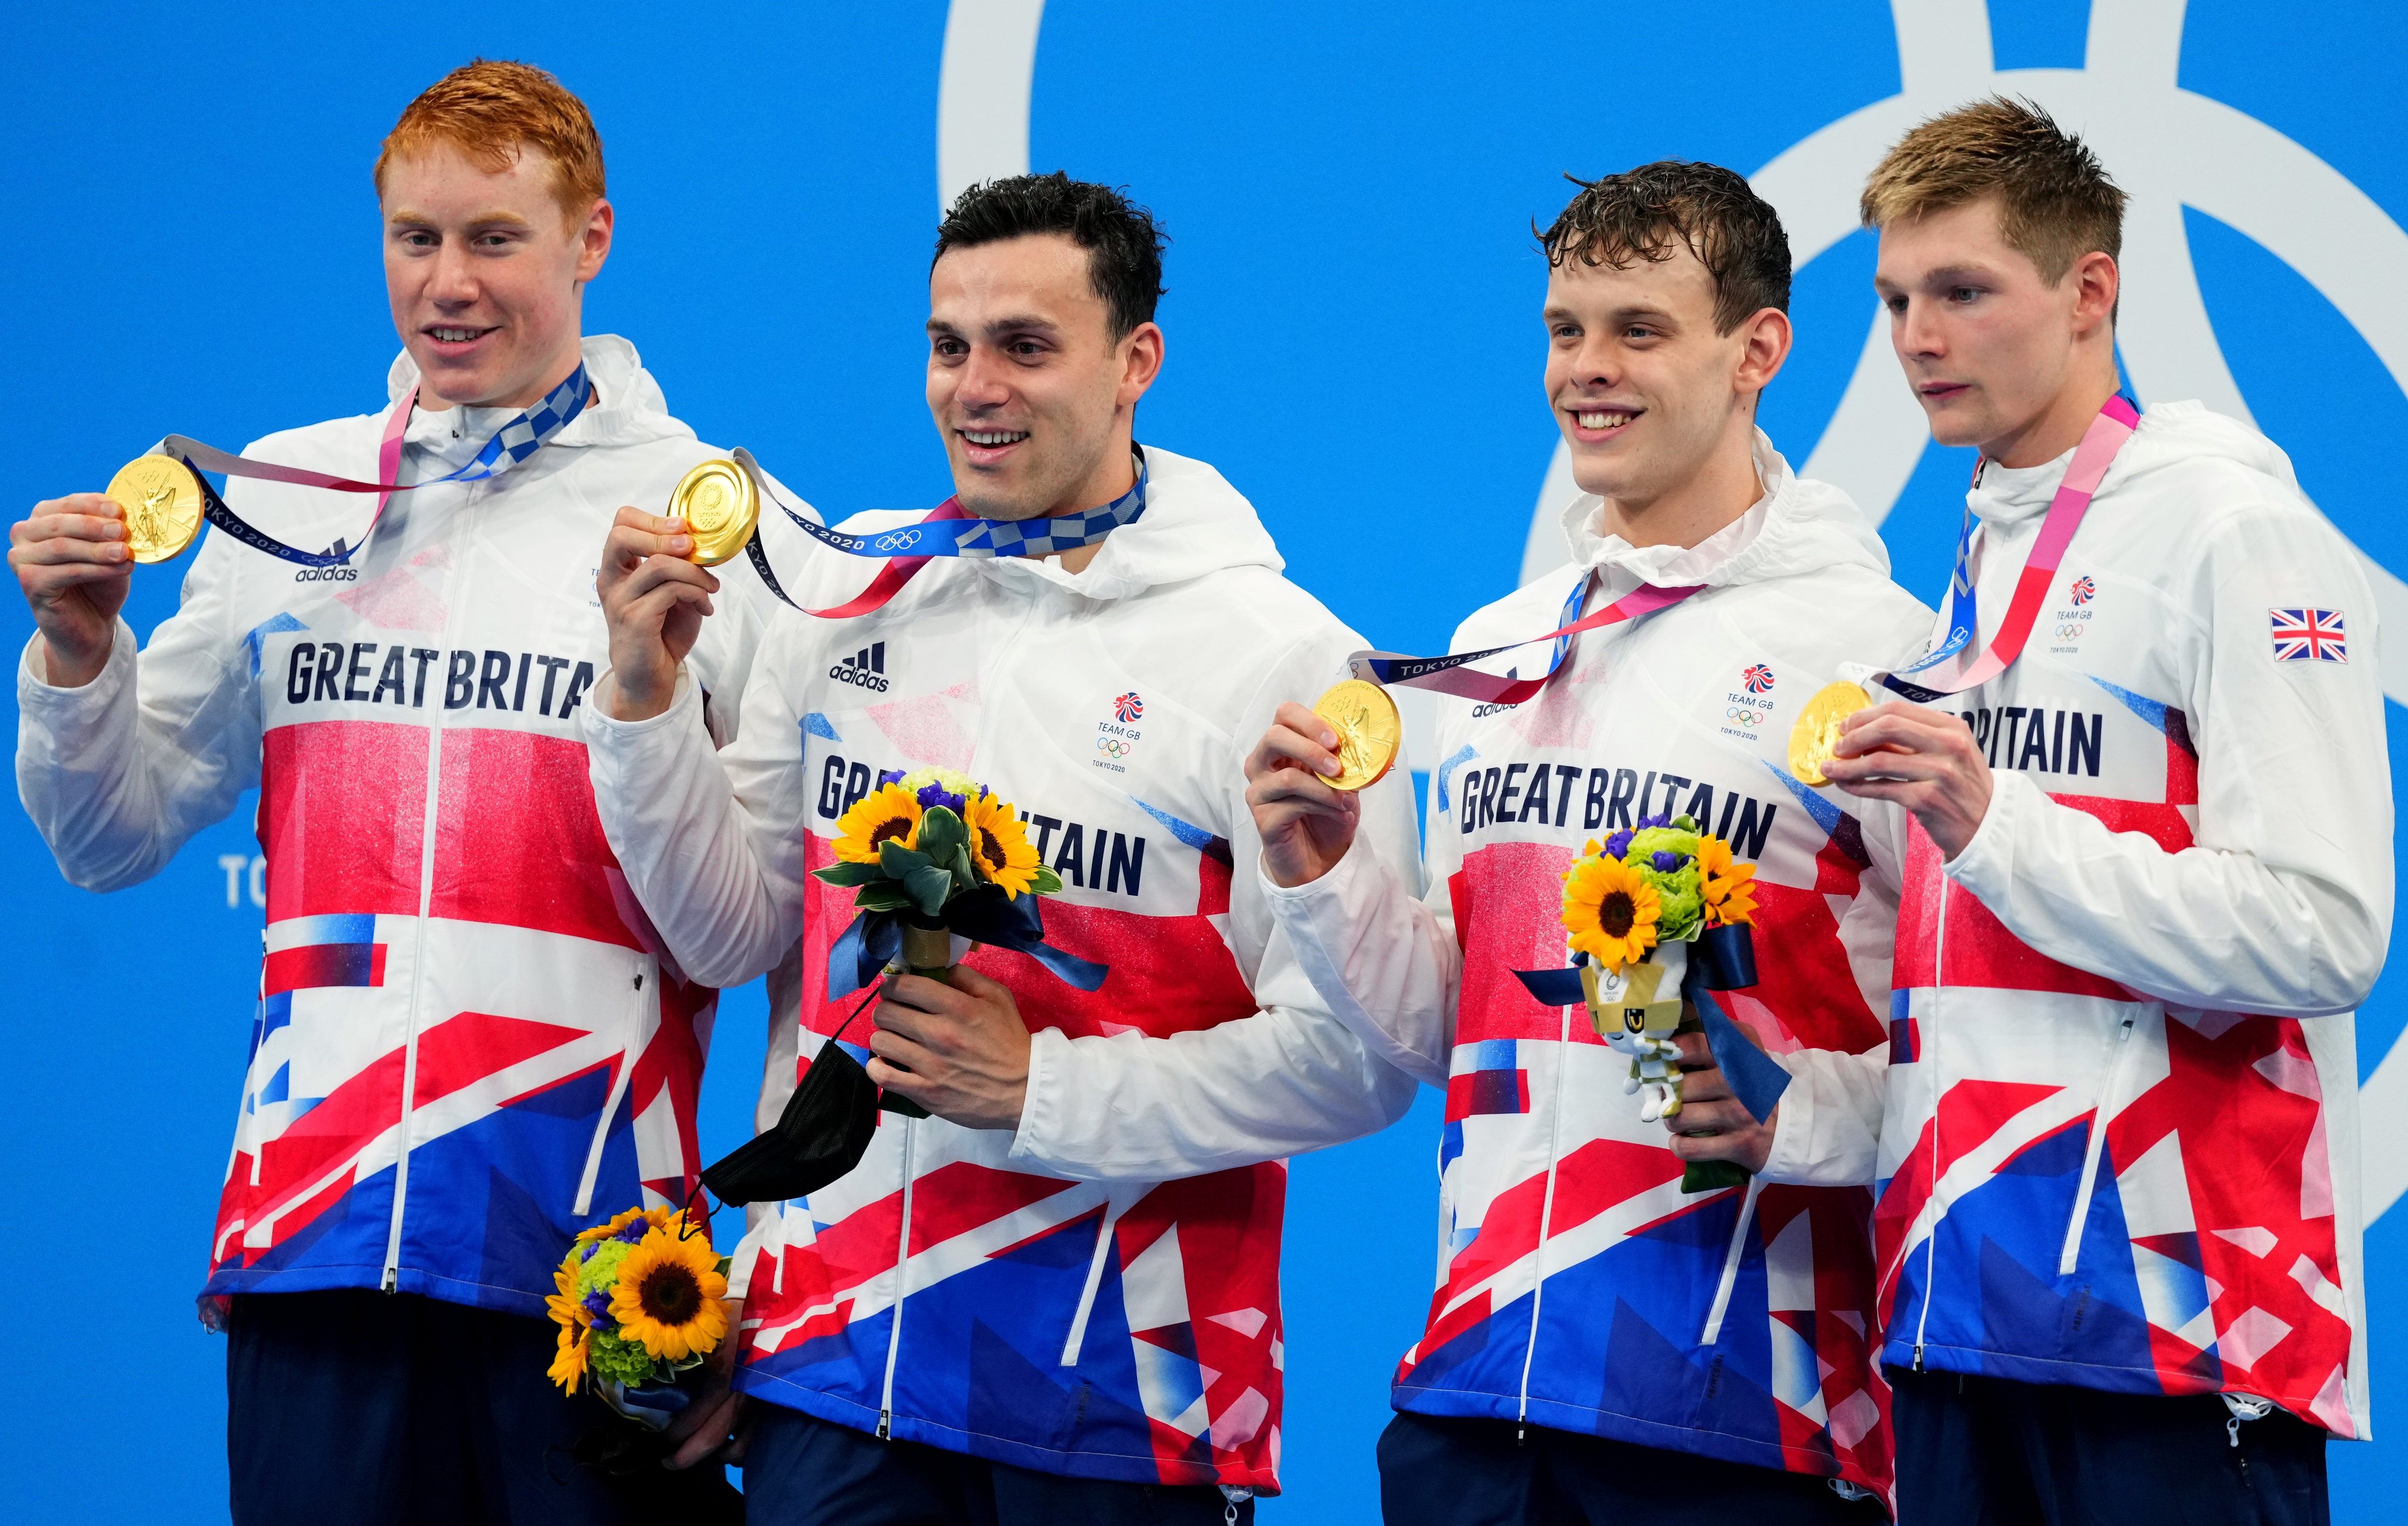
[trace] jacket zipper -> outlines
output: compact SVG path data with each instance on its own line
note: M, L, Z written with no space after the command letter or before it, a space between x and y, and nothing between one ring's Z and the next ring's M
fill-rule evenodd
M913 1188L913 1145L916 1134L914 1118L899 1118L903 1130L903 1189L889 1345L882 1391L882 1406L876 1432L877 1439L890 1440L894 1401L894 1391L906 1291Z
M1945 987L1945 936L1949 883L1943 868L1940 882L1930 1032L1925 1038L1919 1062L1926 1067L1933 1101L1930 1158L1932 1175L1929 1207L1934 1216L1927 1237L1925 1286L1913 1350L1912 1371L1924 1372L1925 1335L1931 1305L1938 1230L1945 1213L1941 1201L1940 1109L1940 1076L1941 1021Z
M616 1065L613 1080L592 1135L572 1212L573 1216L583 1217L590 1214L601 1159L611 1121L629 1087L635 1056L639 1052L644 1027L644 1000L648 957L638 957L632 982L634 996L633 1020Z
M1104 1205L1096 1243L1083 1289L1065 1343L1059 1364L1064 1367L1075 1367L1081 1359L1084 1335L1099 1288L1105 1262L1118 1220L1125 1211L1120 1192L1116 1189L1110 1193ZM1138 1197L1152 1189L1149 1185Z
M420 1016L427 961L427 929L430 917L440 812L441 752L444 734L444 713L437 713L429 727L416 938L406 1026L405 1053L396 1132L396 1158L389 1235L380 1285L383 1291L397 1292L398 1270L407 1196ZM444 624L444 651L452 651L461 612L468 607L472 569L460 537L467 517L465 510L482 495L473 484L466 489L468 500L455 515L447 547L460 571Z
M2082 1175L2061 1250L2058 1271L2060 1276L2071 1275L2076 1269L2080 1241L2095 1189L2096 1178L2102 1154L2108 1116L2119 1090L2123 1066L2135 1021L2134 1015L2127 1015L2120 1024L2094 1109Z
M1532 1310L1518 1397L1517 1420L1517 1446L1526 1435L1530 1376L1539 1332L1543 1292L1544 1268L1560 1147L1560 1125L1564 1108L1563 1092L1570 1048L1571 1007L1562 1007L1554 1101L1551 1105L1547 1170L1538 1240L1534 1248Z
M1717 1345L1720 1331L1735 1288L1736 1276L1742 1258L1746 1238L1763 1185L1761 1178L1752 1175L1745 1188L1715 1295L1698 1344L1708 1346Z

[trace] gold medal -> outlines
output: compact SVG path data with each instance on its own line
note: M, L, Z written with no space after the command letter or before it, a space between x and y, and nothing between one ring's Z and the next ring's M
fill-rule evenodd
M751 477L732 460L715 457L693 468L673 489L666 512L686 521L695 546L689 559L696 565L711 568L740 554L755 531L759 510L758 495Z
M1873 703L1867 691L1854 682L1839 681L1823 687L1808 702L1794 724L1788 742L1788 767L1795 777L1813 787L1829 784L1822 766L1834 756L1844 719Z
M1401 718L1393 700L1380 685L1351 678L1336 684L1316 702L1313 710L1338 735L1337 752L1341 772L1325 781L1334 789L1357 792L1380 780L1393 764L1401 744Z
M110 481L105 495L118 505L124 516L127 540L134 561L150 564L171 559L187 548L197 534L203 516L203 493L199 480L185 463L165 455L148 454L128 463Z

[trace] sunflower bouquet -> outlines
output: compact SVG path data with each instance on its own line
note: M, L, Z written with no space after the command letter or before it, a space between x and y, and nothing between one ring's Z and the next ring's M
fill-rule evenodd
M1027 953L1072 985L1090 991L1102 983L1106 968L1046 945L1037 899L1063 888L1059 875L1041 862L1011 804L958 770L932 766L884 782L838 818L835 864L811 871L829 885L854 889L855 920L830 953L828 996L832 1001L864 986L888 969L941 978L951 972L953 934Z
M1630 1061L1626 1093L1643 1093L1641 1121L1677 1116L1683 1106L1678 1032L1705 1031L1716 1058L1753 1096L1776 1095L1786 1074L1754 1049L1706 993L1756 984L1753 942L1756 865L1738 861L1727 843L1707 833L1687 814L1661 814L1589 843L1566 872L1560 920L1568 934L1571 970L1516 972L1536 997L1552 1004L1584 1004L1599 1038ZM1703 1190L1744 1182L1744 1173L1725 1162L1692 1163L1684 1178L1684 1190Z
M551 1317L560 1327L550 1377L571 1395L586 1385L616 1411L657 1432L685 1410L690 1398L678 1380L703 1363L729 1332L725 1277L730 1262L712 1248L708 1222L670 1209L635 1208L580 1233L554 1275L558 1292L547 1301Z

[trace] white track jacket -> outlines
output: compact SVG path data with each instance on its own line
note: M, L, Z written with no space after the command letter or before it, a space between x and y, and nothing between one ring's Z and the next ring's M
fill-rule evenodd
M597 336L583 342L595 399L537 454L492 478L399 494L349 565L307 569L211 531L193 561L180 605L140 653L122 624L105 672L80 690L49 686L29 647L18 669L20 797L71 882L103 891L145 880L255 785L267 901L260 1004L205 1289L210 1294L383 1287L539 1317L574 1232L635 1203L681 1204L699 1167L693 1115L716 1000L666 960L603 841L575 719L608 655L594 569L619 505L662 505L681 475L714 452L674 417L629 343ZM233 511L286 544L313 551L364 532L374 497L236 478L225 494ZM375 412L272 435L247 448L256 458L374 481L384 416ZM733 581L693 663L705 687L738 693L767 595L746 569ZM402 453L405 482L460 468L514 409L416 411ZM391 368L389 397L398 400L417 380L406 353Z
M1585 844L1648 815L1685 811L1758 866L1757 986L1726 995L1729 1012L1776 1056L1878 1048L1896 900L1895 864L1871 854L1843 795L1803 787L1785 770L1785 740L1796 713L1852 654L1906 648L1928 626L1928 611L1886 578L1887 559L1871 527L1836 488L1797 479L1759 433L1756 459L1766 495L1744 517L1694 548L1634 548L1598 530L1598 500L1584 497L1566 515L1575 562L1473 615L1455 635L1455 650L1493 646L1554 629L1572 590L1594 577L1589 612L1647 582L1708 589L1642 619L1584 634L1548 687L1518 708L1442 698L1427 830L1428 896L1356 851L1312 885L1266 891L1323 996L1379 1052L1445 1093L1436 1290L1426 1332L1398 1365L1392 1403L1407 1412L1510 1419L1889 1489L1887 1392L1875 1371L1870 1191L1772 1186L1684 1196L1683 1165L1623 1086L1628 1062L1597 1037L1583 1009L1541 1007L1512 973L1565 964L1561 875Z
M1111 533L1081 574L1025 559L933 561L884 609L849 621L784 618L766 637L738 742L714 756L688 685L662 716L626 725L590 706L583 720L606 832L667 944L696 979L727 986L767 971L800 945L799 988L774 980L772 996L806 1066L862 998L825 1001L827 950L853 919L852 897L808 875L832 861L837 818L881 780L926 764L958 768L1013 802L1066 889L1042 902L1048 943L1111 967L1099 991L1080 993L1020 954L982 948L967 962L1009 986L1034 1036L1025 1113L1017 1134L884 1114L863 1162L830 1187L765 1217L739 1254L746 1391L849 1426L1068 1476L1275 1490L1282 1387L1278 1271L1286 1156L1375 1131L1403 1114L1413 1088L1331 1016L1273 928L1249 866L1257 856L1241 761L1281 701L1336 682L1359 640L1291 583L1250 504L1205 464L1149 448L1150 488L1141 518ZM1415 861L1408 774L1366 792L1367 834L1406 873ZM829 554L793 570L821 605L856 593L880 564ZM761 1115L771 1119L796 1078L772 1076ZM866 1057L867 1015L840 1042ZM883 528L901 517L857 516L852 529Z
M2139 1393L2249 1392L2345 1437L2367 1434L2354 1010L2383 967L2392 912L2392 809L2372 598L2347 544L2299 493L2287 458L2254 430L2189 401L2152 406L2100 484L2019 660L1998 680L1939 703L1972 729L1994 771L1994 796L1975 837L1950 863L1910 822L1886 1073L1828 1062L1789 1090L1770 1173L1799 1180L1881 1180L1876 1223L1887 1362ZM1971 492L1985 642L2002 615L2068 458L2028 469L1985 466Z

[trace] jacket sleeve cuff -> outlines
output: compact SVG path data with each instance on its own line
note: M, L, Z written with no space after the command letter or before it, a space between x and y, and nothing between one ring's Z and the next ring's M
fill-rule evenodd
M1294 934L1306 933L1322 918L1342 919L1348 907L1358 899L1359 883L1367 871L1363 865L1376 857L1359 836L1341 858L1318 879L1295 886L1283 886L1273 881L1258 857L1255 870L1262 892L1274 915Z
M1066 1074L1072 1067L1070 1042L1058 1029L1048 1028L1032 1032L1022 1116L1008 1156L1012 1164L1031 1167L1055 1174L1072 1174L1063 1169L1061 1134L1066 1125L1066 1108L1062 1095Z
M615 672L607 672L584 699L580 723L590 745L608 745L619 739L641 736L649 732L671 728L700 708L699 689L686 666L681 663L676 673L671 702L658 714L637 721L623 721L608 713L608 700L615 692Z
M2020 817L2031 809L2033 785L2019 773L1993 772L1993 793L1981 823L1963 849L1943 866L1945 874L1989 906L2002 905L2014 857L2014 841Z
M1886 1047L1861 1055L1802 1049L1783 1058L1794 1079L1784 1092L1774 1122L1774 1142L1759 1178L1772 1184L1823 1187L1870 1185L1877 1173L1882 1099L1886 1084Z
M121 619L116 623L110 652L103 669L91 683L77 688L50 685L39 656L42 640L38 632L29 639L22 655L17 685L22 714L64 741L101 725L120 698L134 687L137 642L130 627Z

